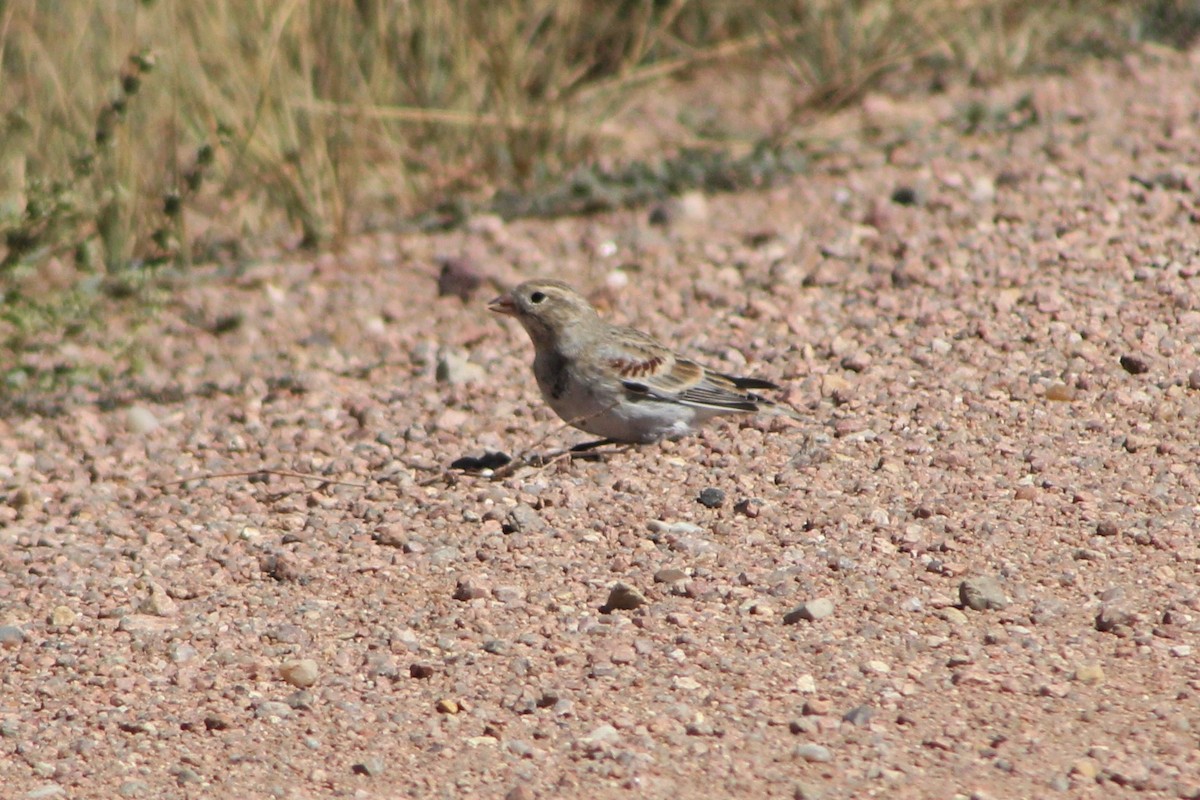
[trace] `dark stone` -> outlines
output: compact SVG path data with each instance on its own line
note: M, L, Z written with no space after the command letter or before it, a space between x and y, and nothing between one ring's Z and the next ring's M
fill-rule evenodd
M1120 357L1119 361L1121 366L1129 373L1135 375L1143 374L1149 371L1150 367L1148 361L1143 357L1139 355L1127 354Z

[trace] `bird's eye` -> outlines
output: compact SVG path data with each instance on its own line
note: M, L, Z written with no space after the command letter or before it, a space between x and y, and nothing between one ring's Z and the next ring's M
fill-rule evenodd
M539 291L534 291L530 296L530 301L535 304L539 304L543 302L546 298L545 294Z

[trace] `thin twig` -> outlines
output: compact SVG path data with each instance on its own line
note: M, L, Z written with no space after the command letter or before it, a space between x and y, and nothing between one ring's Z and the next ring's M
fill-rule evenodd
M297 478L303 480L318 481L324 484L347 486L355 488L366 489L370 488L368 484L333 479L319 475L267 468L262 469L235 471L216 473L207 473L151 485L146 488L159 489L200 480L208 480L243 477L251 477L259 475L273 475L281 477Z

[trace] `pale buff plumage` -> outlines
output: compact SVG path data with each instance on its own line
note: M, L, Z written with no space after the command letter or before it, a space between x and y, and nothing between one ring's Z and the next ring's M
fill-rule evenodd
M795 412L755 393L779 388L769 381L735 377L716 372L679 356L649 336L631 328L612 325L602 320L588 301L564 282L548 278L524 282L488 304L491 311L515 317L525 328L536 350L532 369L544 399L560 418L577 428L612 442L645 443L686 435L717 415L764 411L799 418Z

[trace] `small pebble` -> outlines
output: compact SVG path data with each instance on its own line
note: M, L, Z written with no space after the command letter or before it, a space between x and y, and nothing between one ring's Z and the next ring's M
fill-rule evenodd
M939 610L937 614L940 618L953 625L962 625L966 624L968 620L965 614L959 609L951 607L947 607Z
M273 718L280 720L286 719L293 715L293 710L290 706L283 702L277 701L263 701L255 710L254 715L256 719L265 720L270 720Z
M613 610L634 610L646 604L647 600L638 590L622 582L617 582L611 589L605 604L602 609L607 613Z
M279 672L284 681L295 687L304 688L313 686L317 681L319 670L316 661L312 659L294 659L285 662L279 667Z
M993 576L977 576L965 580L960 583L959 590L960 601L963 606L977 611L990 610L998 610L1006 607L1010 603L999 582Z
M461 559L462 555L458 548L451 546L444 546L436 549L429 553L427 560L431 566L446 566Z
M976 177L970 185L969 196L973 203L982 204L991 202L995 199L996 193L996 185L994 180L988 175Z
M351 766L352 772L369 777L378 777L384 773L385 769L385 763L381 757L375 756L369 756Z
M844 356L841 360L841 365L843 369L853 372L860 373L866 370L869 366L871 362L870 356L866 353L860 351Z
M199 651L193 646L185 642L172 642L168 649L168 655L172 662L178 664L185 664L191 662L199 656Z
M532 758L535 752L535 748L528 742L520 739L509 739L505 744L505 749L512 754L522 758Z
M0 626L0 646L7 648L12 648L17 646L24 642L25 636L21 628L10 625Z
M1027 486L1019 486L1014 493L1014 499L1019 500L1035 500L1038 496L1038 490L1036 487L1025 485Z
M724 502L726 498L726 494L723 490L716 488L710 487L702 490L698 496L698 501L707 508L714 509L720 507Z
M1074 673L1074 679L1079 682L1089 685L1093 685L1103 682L1105 678L1105 674L1100 664L1093 662L1078 666Z
M217 713L211 713L206 715L203 722L206 729L214 731L228 730L233 727L229 718Z
M1125 438L1123 448L1130 453L1134 453L1148 449L1154 443L1149 438L1135 434L1128 434Z
M745 516L751 519L756 519L760 515L763 503L759 500L754 498L748 498L739 501L734 508L736 512Z
M537 532L546 528L546 524L535 510L527 504L521 503L511 509L505 517L502 528L505 533Z
M1134 614L1124 607L1119 605L1106 603L1097 614L1095 620L1095 628L1101 632L1116 632L1120 629L1130 628L1136 620Z
M815 732L819 726L819 722L807 717L801 717L790 721L788 726L791 733L795 735L810 734Z
M824 794L821 788L811 783L798 783L793 788L793 800L821 800Z
M827 747L814 743L805 743L796 746L792 754L796 757L808 762L825 763L831 761L833 757L831 752Z
M703 192L695 190L685 192L677 198L677 210L681 219L697 223L707 221L710 212L707 198Z
M64 605L58 605L52 609L48 619L51 626L58 627L68 627L76 621L76 614L72 609Z
M687 580L688 574L683 570L676 568L664 568L655 572L653 579L655 583L661 583L674 584Z
M691 736L706 737L719 736L724 733L714 726L711 721L705 719L701 719L685 725L685 731L687 735Z
M820 698L811 698L806 700L802 707L802 714L806 716L824 716L829 714L832 709L831 703L827 700Z
M1046 399L1058 402L1072 402L1075 398L1076 394L1074 389L1061 382L1057 382L1047 387L1045 393Z
M1143 374L1149 371L1150 367L1148 362L1143 356L1135 354L1127 354L1120 357L1119 362L1123 369L1130 374L1135 375Z
M304 689L300 689L292 693L286 697L284 702L291 708L297 710L310 710L313 706L315 698L312 692Z
M1049 782L1050 788L1056 791L1064 792L1070 790L1070 781L1069 777L1060 773L1053 776Z
M438 382L452 385L461 385L481 382L487 378L487 371L483 366L470 361L467 356L457 351L447 350L440 354L435 371L435 377Z
M459 601L468 601L487 597L491 594L489 589L476 580L470 579L464 579L457 582L455 591L452 598Z
M126 423L131 432L138 434L148 434L161 426L157 417L149 410L142 406L132 406L125 411Z
M285 552L265 553L259 558L259 568L266 575L279 582L297 582L302 578L302 574L289 554ZM285 537L283 541L287 543L288 539Z
M608 724L604 724L592 730L591 732L581 739L581 743L590 748L595 748L615 744L620 740L620 735L617 729L613 726Z
M874 713L871 707L863 705L854 708L844 714L842 720L856 726L861 727L867 725L870 721Z
M189 767L180 767L172 772L175 777L178 784L182 785L195 784L199 784L204 781L199 774L193 769Z
M129 614L121 617L117 629L131 634L162 634L177 627L176 623L169 619L145 614Z
M832 600L828 598L816 598L802 603L783 617L784 624L795 624L800 621L815 621L832 615L834 611L834 605Z
M385 547L402 548L409 544L407 532L404 526L399 524L392 524L379 527L375 529L372 539L378 544Z
M142 613L160 617L171 617L177 613L177 605L162 586L155 582L150 582L148 595L142 600L138 609Z
M678 535L695 534L703 532L703 528L692 523L682 521L676 522L668 522L660 520L650 520L647 524L647 528L653 533Z

